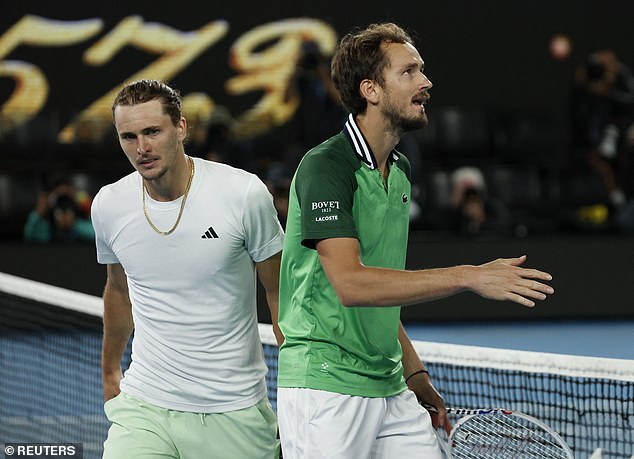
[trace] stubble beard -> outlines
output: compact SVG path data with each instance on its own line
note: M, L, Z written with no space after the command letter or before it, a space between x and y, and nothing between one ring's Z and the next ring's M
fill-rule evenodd
M168 160L169 155L162 154L159 157L160 166L156 169L153 169L144 173L143 173L138 168L137 170L141 175L146 182L153 182L158 183L165 176L169 169L174 167L174 164L167 165L165 160ZM174 157L178 154L179 150L179 146L178 142L175 138L172 145L167 148L168 151L174 151Z
M148 170L144 170L141 166L137 167L135 166L136 169L146 183L158 181L166 174L167 170L164 166L162 166Z
M382 113L386 118L392 127L393 130L400 136L405 133L416 130L421 129L427 125L428 121L426 114L424 112L418 116L408 117L402 115L401 111L393 104L391 100L388 100L386 104L383 108Z

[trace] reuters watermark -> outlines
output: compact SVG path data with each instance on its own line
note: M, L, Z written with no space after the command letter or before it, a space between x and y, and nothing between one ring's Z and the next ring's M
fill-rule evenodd
M23 457L43 459L64 458L83 459L83 445L80 443L4 443L4 449L5 459Z

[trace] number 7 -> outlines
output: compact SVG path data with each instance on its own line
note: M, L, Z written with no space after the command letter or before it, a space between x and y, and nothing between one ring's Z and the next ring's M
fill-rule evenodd
M182 32L158 23L145 23L140 16L131 16L124 19L109 33L85 52L84 60L87 64L97 66L108 62L120 49L129 44L149 52L164 55L150 65L131 76L127 81L150 78L168 81L206 49L224 36L228 29L228 22L221 20L211 22L195 32ZM58 138L61 143L71 143L77 140L94 141L101 139L112 125L111 104L121 87L116 87L94 102L79 114L78 118L61 131Z

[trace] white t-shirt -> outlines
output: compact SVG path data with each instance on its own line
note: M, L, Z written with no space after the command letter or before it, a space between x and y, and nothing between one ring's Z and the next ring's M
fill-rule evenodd
M258 176L226 165L195 158L195 173L180 223L174 232L167 236L158 235L146 221L143 210L141 176L135 172L101 189L92 203L92 221L95 229L98 262L104 264L120 263L126 272L135 328L132 350L132 362L121 383L122 391L156 405L173 410L196 412L225 412L252 406L266 395L265 375L266 371L257 325L255 262L263 261L282 250L284 236L270 194ZM182 197L172 202L155 202L146 193L146 206L153 223L161 230L169 230L176 220Z

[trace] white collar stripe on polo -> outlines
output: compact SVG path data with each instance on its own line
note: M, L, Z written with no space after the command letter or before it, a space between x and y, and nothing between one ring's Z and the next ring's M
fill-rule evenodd
M354 119L353 115L349 114L348 121L346 121L345 126L347 133L353 144L355 150L365 164L372 169L377 169L377 164L374 155ZM393 162L399 160L399 155L394 149L391 153L390 158Z
M376 164L373 156L365 140L356 123L352 114L349 114L349 118L346 124L346 128L349 133L357 153L368 166L372 169L376 168Z

